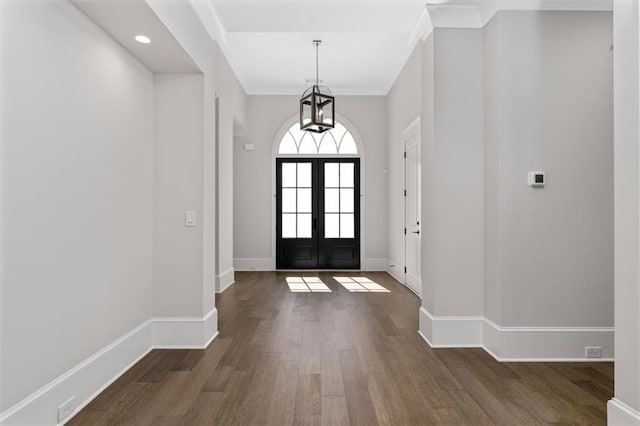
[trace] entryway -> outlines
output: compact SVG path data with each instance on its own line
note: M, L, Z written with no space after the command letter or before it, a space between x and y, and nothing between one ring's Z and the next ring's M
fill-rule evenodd
M276 163L276 269L360 269L360 160L356 158L277 158Z

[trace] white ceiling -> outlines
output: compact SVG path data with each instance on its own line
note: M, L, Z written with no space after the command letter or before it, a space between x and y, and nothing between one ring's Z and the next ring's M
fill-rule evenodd
M154 72L167 72L186 73L199 72L198 68L174 37L162 23L144 0L107 1L103 0L71 0L73 4L147 67ZM147 36L153 41L149 44L140 44L133 39L138 33Z
M311 41L318 38L323 41L319 54L321 83L339 95L386 95L419 39L426 36L432 28L481 28L499 10L611 10L611 0L326 0L170 0L189 2L211 36L218 43L247 94L301 94L315 80L315 48ZM77 7L154 72L199 72L198 67L146 2L167 0L71 0ZM152 43L147 45L138 44L132 37L140 33L150 36Z
M336 94L367 95L385 95L400 71L416 42L415 28L426 13L425 2L421 0L387 1L357 0L353 1L277 0L247 1L243 0L227 1L210 0L219 25L218 40L238 78L248 94L301 94L315 78L315 49L312 41L319 38L323 42L319 51L320 80Z

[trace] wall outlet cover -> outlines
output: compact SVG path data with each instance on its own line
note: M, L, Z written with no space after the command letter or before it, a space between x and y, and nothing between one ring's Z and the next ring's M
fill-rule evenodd
M66 419L74 412L75 408L75 396L73 396L70 398L58 407L58 422L61 422Z
M585 357L588 358L602 358L602 347L585 347Z

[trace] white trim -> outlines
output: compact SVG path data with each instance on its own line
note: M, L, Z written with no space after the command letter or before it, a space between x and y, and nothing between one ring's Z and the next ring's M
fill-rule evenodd
M482 317L468 316L462 316L458 317L450 316L433 316L426 308L420 307L420 330L425 337L431 342L433 347L482 347Z
M419 333L433 348L452 347L481 347L498 361L506 362L613 362L614 327L543 327L501 326L484 316L439 316L431 314L425 307L421 307L419 313ZM586 358L584 354L585 346L601 346L603 351L603 358Z
M608 425L613 426L635 426L640 425L640 412L630 407L626 404L615 398L613 398L607 402L607 413Z
M405 267L407 264L407 243L409 235L408 233L409 227L406 220L407 214L407 154L408 148L407 144L414 136L418 138L416 143L418 156L416 167L417 167L417 176L418 185L416 189L416 201L419 212L418 222L422 222L421 207L421 118L419 114L402 130L401 135L404 153L403 170L403 186L405 193L403 200L403 222L405 231L403 237L403 254ZM404 270L404 280L403 284L413 292L420 298L422 298L421 294L422 290L422 281L419 258L421 260L421 246L418 250L416 258L418 260L417 273L413 278ZM410 283L414 277L416 281L412 286Z
M75 396L77 401L81 401L68 420L78 412L99 393L112 383L138 361L152 350L152 320L147 320L75 366L4 412L0 414L0 424L57 424L57 408L64 401L68 400L70 396Z
M407 45L405 49L402 53L402 57L401 61L398 61L398 67L394 72L393 77L384 91L381 95L386 96L389 92L397 80L402 70L418 44L421 41L425 41L432 32L434 28L430 14L425 6L412 31Z
M276 269L272 258L234 258L234 271L275 271ZM361 271L388 271L388 260L385 258L366 258L361 260Z
M386 271L388 274L401 284L404 285L404 277L403 266L398 262L392 261L394 260L389 260L387 264Z
M0 424L57 424L57 407L73 395L78 403L74 411L63 423L68 421L105 389L152 350L165 348L178 349L205 349L217 335L217 310L214 308L202 317L157 317L147 320L92 355L21 401L0 414Z
M275 270L275 266L273 258L235 258L233 261L235 271L271 271Z
M367 258L362 260L361 267L360 271L386 271L388 266L388 260L385 258Z
M171 349L204 349L213 338L217 332L217 309L215 307L203 317L157 317L153 318L153 338L154 348Z
M215 289L216 293L221 293L227 288L231 285L235 283L234 276L235 271L233 267L227 270L219 275L216 275L215 280Z
M612 0L583 0L579 1L571 0L499 0L491 1L469 0L441 0L427 5L428 10L433 28L483 28L500 11L518 10L527 11L612 11Z

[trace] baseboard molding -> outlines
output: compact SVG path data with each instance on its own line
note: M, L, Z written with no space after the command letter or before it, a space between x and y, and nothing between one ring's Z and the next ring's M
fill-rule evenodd
M153 322L154 330L153 334L154 342L154 348L159 349L204 349L213 338L217 330L217 309L214 308L203 317L159 317L153 318Z
M613 399L609 400L607 406L607 424L610 426L636 426L640 425L640 412L630 407L614 397Z
M235 258L233 262L235 271L272 271L276 270L275 265L275 261L271 258ZM368 258L366 259L362 259L361 266L361 271L388 271L388 260L383 258Z
M367 258L362 260L361 265L361 271L387 271L389 261L385 258Z
M401 266L399 266L399 263L388 260L387 262L386 269L385 269L388 274L392 276L395 280L404 285L404 273L401 269Z
M271 258L235 258L233 261L235 271L271 271L275 270L275 261Z
M64 420L62 424L68 421L106 388L145 356L153 349L168 348L181 349L206 348L217 335L217 311L214 307L207 315L200 318L153 318L144 322L24 399L0 414L0 425L58 425L57 416L58 406L74 396L75 408L72 414Z
M433 347L482 347L482 317L463 316L459 317L449 316L434 316L423 307L420 307L420 329L421 333Z
M421 306L419 316L419 333L433 348L454 347L481 347L500 362L613 362L614 334L614 327L503 327L482 316L434 316L425 308ZM603 358L585 358L585 346L601 346L603 353Z
M75 395L76 409L69 419L100 392L148 353L152 349L153 331L151 320L147 320L135 328L69 370L0 415L0 424L17 425L58 424L57 415L58 406L71 397Z
M216 293L221 293L227 288L231 285L235 283L235 272L234 268L229 268L228 270L215 277L215 285Z

